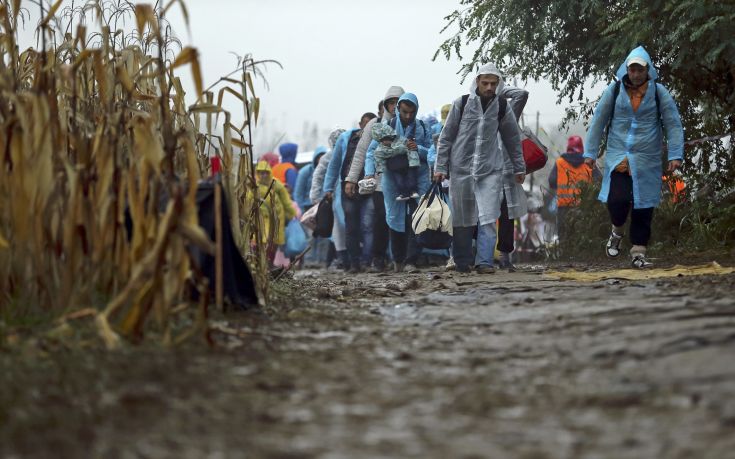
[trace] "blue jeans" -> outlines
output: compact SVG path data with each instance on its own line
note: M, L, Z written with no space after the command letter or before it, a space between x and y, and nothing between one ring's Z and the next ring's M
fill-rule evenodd
M475 266L488 266L492 267L494 264L494 255L497 239L496 223L492 222L484 225L478 225L477 248L475 260Z

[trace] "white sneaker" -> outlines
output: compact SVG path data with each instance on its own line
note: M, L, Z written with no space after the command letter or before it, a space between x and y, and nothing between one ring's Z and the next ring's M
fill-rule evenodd
M620 255L620 245L624 235L619 235L612 231L606 244L606 254L608 257L615 258Z
M420 197L420 196L417 192L413 192L410 197L410 198L415 199L421 198Z
M646 258L646 255L641 253L631 254L632 260L632 267L638 269L644 269L651 268L654 264Z
M450 257L445 267L445 271L452 271L456 269L456 265L454 261L453 257Z

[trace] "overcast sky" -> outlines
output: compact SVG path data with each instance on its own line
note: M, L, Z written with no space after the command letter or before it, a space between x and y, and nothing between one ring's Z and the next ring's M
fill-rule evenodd
M259 89L265 122L263 127L271 131L284 131L286 140L299 142L305 121L315 122L323 129L354 126L361 113L374 110L389 85L400 85L419 96L420 113L429 112L467 92L468 83L460 85L460 61L432 60L435 51L449 34L440 34L446 16L460 6L455 0L373 0L360 3L329 0L300 1L290 0L255 1L251 0L196 0L188 3L191 20L192 41L201 51L206 81L212 81L232 68L235 62L229 52L251 53L258 59L275 59L281 62L284 70L271 66L266 74L271 90ZM525 112L535 124L535 111L541 111L541 124L557 124L565 109L556 105L556 96L547 83L518 82L532 92ZM186 38L185 29L177 23L178 14L171 19L182 38Z
M261 124L256 141L256 153L272 148L276 138L301 143L303 139L304 123L317 123L321 131L326 132L336 127L353 127L362 113L376 110L376 105L390 85L399 85L418 96L420 104L419 115L431 112L467 92L469 81L462 85L457 72L462 64L457 60L447 61L442 57L431 61L436 50L449 33L440 34L447 15L460 6L457 0L372 0L363 2L328 0L188 0L187 5L190 16L191 36L176 5L168 16L181 41L199 48L206 87L235 68L236 61L231 52L242 55L250 53L257 59L276 59L284 66L282 70L271 64L266 73L270 90L258 83L255 88L262 101ZM556 95L546 82L518 81L519 86L527 88L531 93L525 112L527 124L535 124L536 111L540 111L542 127L557 125L564 112L564 106L556 106ZM234 113L235 119L243 119L237 112L241 106L233 102L227 105ZM126 27L135 28L133 19Z

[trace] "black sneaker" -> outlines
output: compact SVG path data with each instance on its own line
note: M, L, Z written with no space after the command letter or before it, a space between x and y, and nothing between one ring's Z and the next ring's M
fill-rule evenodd
M648 260L644 254L637 253L639 254L632 255L632 267L638 269L644 269L651 268L654 264Z
M623 235L619 235L612 231L606 244L606 255L611 258L617 258L620 254L620 245L623 239Z

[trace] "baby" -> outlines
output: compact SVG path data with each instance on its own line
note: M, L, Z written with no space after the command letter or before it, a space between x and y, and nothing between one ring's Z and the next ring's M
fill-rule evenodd
M374 152L376 171L381 174L387 169L391 172L398 189L397 201L406 201L412 198L418 198L418 181L420 161L418 151L408 149L405 142L397 137L396 131L387 124L377 123L373 127L371 133L372 138L377 141L378 145Z

